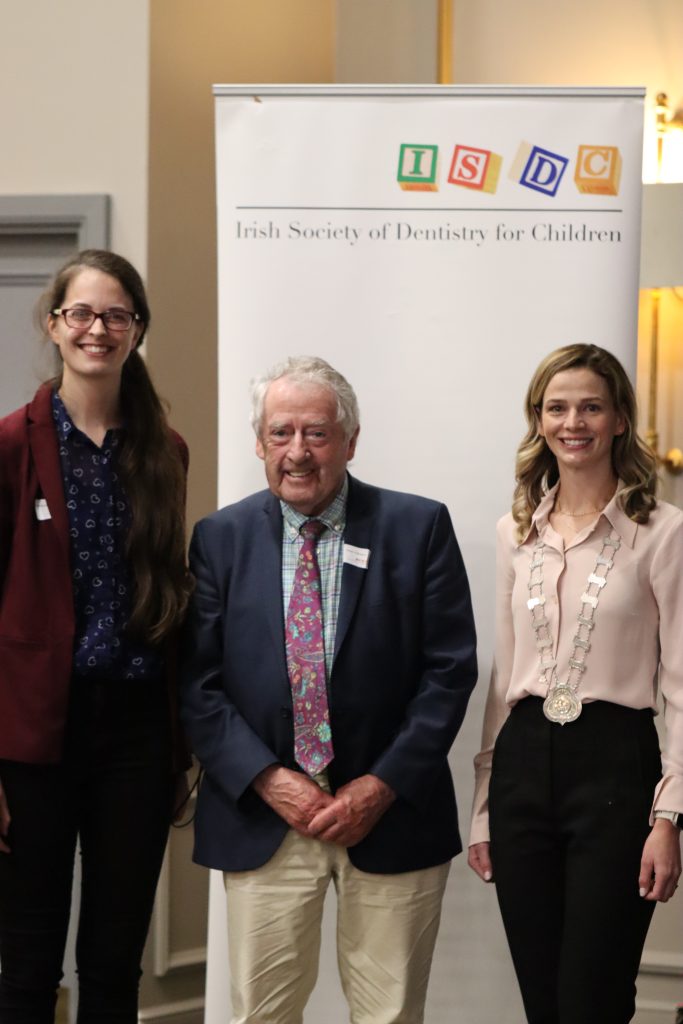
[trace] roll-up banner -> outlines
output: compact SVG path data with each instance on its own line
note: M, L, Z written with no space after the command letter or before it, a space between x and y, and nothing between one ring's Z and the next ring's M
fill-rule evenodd
M615 352L635 375L644 89L393 86L219 86L215 86L216 116L219 300L219 502L226 504L264 486L263 465L255 458L246 391L250 378L290 354L316 354L330 361L355 387L361 408L361 434L352 472L367 482L442 499L449 506L471 579L480 643L481 681L453 756L464 834L468 823L471 759L477 745L491 653L495 522L510 506L515 450L524 429L521 401L538 360L557 346L577 341L594 342ZM434 971L447 943L478 935L484 949L497 947L499 924L488 900L486 914L472 914L478 895L458 905L463 889L471 885L460 865L451 877ZM225 1020L223 940L215 933L210 954L207 1022ZM481 996L481 1022L494 1018L495 1000L505 997L494 983ZM219 886L212 887L212 926L222 930ZM444 984L462 989L457 963L444 965ZM347 1019L327 998L324 1024ZM432 1011L430 1024L443 1019Z

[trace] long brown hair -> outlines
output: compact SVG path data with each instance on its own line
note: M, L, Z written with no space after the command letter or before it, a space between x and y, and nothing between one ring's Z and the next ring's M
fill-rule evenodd
M528 429L518 449L516 463L516 484L512 508L513 517L518 526L517 535L521 540L528 531L533 513L544 495L558 480L559 474L556 460L539 431L539 415L547 386L556 374L569 369L586 368L600 376L606 383L614 409L625 420L624 432L614 438L612 448L612 467L624 485L619 494L619 501L627 516L638 523L646 523L656 503L656 458L650 449L637 434L637 408L634 390L624 368L616 357L606 350L592 344L572 344L553 351L541 363L533 376L525 397L524 408Z
M185 450L170 430L162 403L156 392L143 359L137 350L131 353L124 364L121 379L120 402L126 429L119 459L119 469L131 514L131 523L126 542L126 556L134 581L133 605L127 627L128 631L152 644L161 643L182 619L191 590L191 579L187 570L185 551ZM128 295L142 323L139 347L148 328L151 316L143 282L137 271L125 258L107 250L89 249L80 252L61 267L39 302L38 315L44 331L50 311L61 306L70 282L83 268L92 268L115 278ZM59 384L61 374L51 383Z

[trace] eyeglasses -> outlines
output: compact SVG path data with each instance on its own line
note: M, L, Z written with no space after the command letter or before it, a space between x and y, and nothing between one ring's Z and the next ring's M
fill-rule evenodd
M140 315L125 310L109 309L99 313L85 307L73 307L71 308L56 308L50 311L55 316L63 315L67 326L76 329L88 329L93 325L96 319L101 319L105 328L114 331L124 331L129 329L134 321L141 321Z

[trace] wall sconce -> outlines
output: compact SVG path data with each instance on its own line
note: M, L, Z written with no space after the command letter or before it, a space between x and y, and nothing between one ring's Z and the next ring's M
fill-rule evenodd
M667 94L662 92L657 94L654 107L656 140L656 183L683 181L683 108L679 108L675 112L671 112Z
M658 453L657 410L657 398L659 351L659 318L662 289L669 287L673 288L683 285L683 183L643 185L642 231L641 242L640 287L651 290L651 330L649 372L649 395L646 440L656 455L659 463L672 473L683 473L683 452L675 447L662 456Z
M651 333L649 371L649 396L646 440L655 454L659 465L676 474L683 472L683 451L673 447L663 457L658 452L657 410L660 309L662 289L683 286L683 183L662 183L661 178L669 137L674 136L683 138L683 121L678 112L672 117L669 112L666 94L660 93L657 97L655 109L657 140L657 163L658 183L643 186L642 230L641 241L640 288L651 290ZM683 179L683 164L679 176Z

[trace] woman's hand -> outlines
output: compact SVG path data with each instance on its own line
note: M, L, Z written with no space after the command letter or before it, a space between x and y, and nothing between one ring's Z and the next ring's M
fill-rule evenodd
M493 878L492 866L490 856L490 842L481 842L470 846L468 852L468 864L483 881L487 882L491 882Z
M10 849L4 839L7 835L11 819L6 797L1 781L0 782L0 852L9 853Z
M674 895L681 872L681 860L680 831L674 823L666 819L658 818L655 823L644 846L639 877L639 887L640 895L647 900L666 902Z

